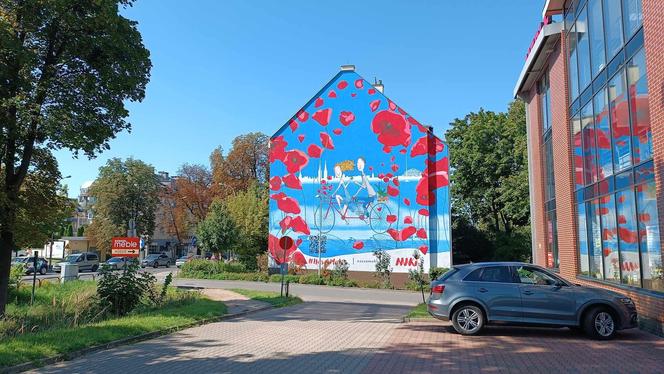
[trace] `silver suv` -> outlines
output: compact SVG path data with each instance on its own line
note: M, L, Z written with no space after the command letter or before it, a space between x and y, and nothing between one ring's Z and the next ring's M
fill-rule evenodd
M53 270L57 273L61 271L61 266L64 264L74 264L78 265L79 272L82 272L88 270L92 272L96 272L99 267L99 257L94 253L78 253L76 254L72 254L66 257L63 261L58 263L53 266Z
M582 329L592 338L604 340L613 338L617 330L637 327L637 312L633 301L629 298L611 291L572 284L543 268L532 264L512 262L491 262L455 266L442 276L432 282L430 296L428 302L428 311L433 317L444 320L451 320L454 328L459 333L465 335L474 335L479 333L485 325L494 323L507 324L525 324L556 327L565 326L575 329Z

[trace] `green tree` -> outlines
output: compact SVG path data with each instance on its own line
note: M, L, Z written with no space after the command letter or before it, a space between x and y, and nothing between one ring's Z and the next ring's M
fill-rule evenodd
M83 225L77 228L77 233L75 234L79 237L81 237L85 235L85 228L87 228Z
M238 240L237 233L237 229L233 220L228 210L223 201L219 200L215 200L210 207L206 218L197 226L197 236L199 240L199 245L205 250L216 253L221 253L224 251L229 251L235 248Z
M457 233L462 232L461 240L457 240L457 246L468 242L469 246L454 247L457 253L466 251L466 257L470 259L484 259L499 255L501 259L522 259L522 247L530 245L529 234L524 236L530 220L527 157L527 146L525 112L525 107L522 101L518 100L511 103L506 113L498 113L482 110L476 113L470 113L462 119L456 119L446 133L446 139L450 147L450 160L452 173L452 197L453 209L458 218L463 218L456 226ZM490 253L480 254L469 244L479 240L483 242L485 237L492 243L487 249ZM514 240L521 240L524 244L516 246L513 253L509 254L509 246L502 246L506 243L515 244ZM478 238L471 232L476 229L485 233Z
M268 215L269 211L268 196L266 189L262 188L254 181L249 186L247 190L238 192L226 198L225 203L229 214L237 229L237 241L234 251L238 254L240 261L246 265L248 269L253 270L257 268L256 256L264 252L267 247L268 229Z
M89 227L89 235L95 239L97 246L102 253L110 253L110 238L117 235L123 235L129 228L129 223L133 220L137 235L152 235L155 227L156 213L161 185L153 167L140 160L130 158L124 161L114 157L99 169L99 175L90 188L90 195L96 199L92 209L95 217Z
M109 147L108 141L119 132L131 128L125 118L129 115L124 103L143 100L151 66L148 50L144 46L135 22L120 16L118 6L132 6L133 0L0 0L0 155L1 159L0 178L3 182L0 200L0 315L4 314L7 297L11 252L16 244L17 215L23 202L20 193L36 154L47 149L69 149L76 155L81 152L90 157Z

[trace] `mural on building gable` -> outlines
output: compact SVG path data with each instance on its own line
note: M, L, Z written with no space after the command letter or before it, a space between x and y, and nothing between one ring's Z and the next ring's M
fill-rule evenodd
M448 150L446 144L436 137L425 127L353 71L342 71L283 127L271 138L269 155L270 169L270 219L269 252L276 262L290 261L310 269L318 269L319 255L323 263L345 259L353 271L375 271L374 250L390 252L394 272L405 272L414 267L413 254L415 250L424 255L425 266L450 266L450 240L448 166ZM294 245L286 251L279 249L279 238L286 234L294 239Z

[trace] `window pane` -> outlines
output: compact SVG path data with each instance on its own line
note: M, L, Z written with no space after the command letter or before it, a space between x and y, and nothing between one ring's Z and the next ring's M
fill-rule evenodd
M612 156L611 149L611 140L609 120L609 110L607 92L606 88L603 88L593 99L593 104L595 117L595 127L597 154L598 166L598 179L601 180L613 174Z
M545 201L549 201L555 198L555 184L553 164L553 159L552 140L550 137L544 144L545 150L544 148L545 168Z
M550 95L550 86L548 76L548 74L545 74L540 82L539 86L540 98L540 108L542 115L542 122L543 132L545 132L550 128L551 124L551 118Z
M608 90L611 118L611 130L613 138L613 153L614 169L616 172L630 166L631 162L629 118L629 114L627 98L627 93L625 87L625 83L624 70L621 69L610 81L608 86Z
M483 271L481 277L481 281L486 282L491 282L512 283L513 279L509 267L505 266L496 266L494 267L486 267Z
M589 268L588 243L587 229L586 222L586 214L585 203L577 204L578 213L577 217L578 231L578 237L580 269L582 275L590 275Z
M596 149L595 138L595 134L593 122L593 112L592 103L588 103L581 111L581 122L583 137L583 147L584 169L584 181L586 185L591 184L597 181L597 172L595 155Z
M634 150L634 163L637 164L652 158L652 137L650 120L648 90L644 49L641 49L627 65L627 76L630 99L629 100L630 111L632 116L632 139Z
M590 275L599 279L603 279L602 254L601 227L600 228L599 200L596 199L589 203L588 214L588 228L590 232L589 239Z
M584 186L583 176L584 178L583 169L583 156L582 141L581 122L579 117L575 116L571 122L572 136L572 140L574 149L573 153L574 163L574 172L575 190L580 188Z
M643 18L642 11L641 0L623 0L623 11L625 34L625 40L627 40L641 27Z
M576 23L577 38L578 44L577 46L578 60L579 90L581 92L587 87L591 80L591 70L590 61L589 42L588 31L587 12L587 8L584 7L578 17Z
M574 26L567 36L568 53L569 59L568 61L569 65L569 79L570 93L571 101L575 100L579 95L578 84L578 74L577 59L576 36L576 29Z
M602 13L601 0L589 0L588 17L588 21L590 33L590 43L592 67L592 76L594 77L605 65L605 52L604 35Z
M558 250L557 235L557 230L556 211L554 210L546 213L547 227L547 267L552 268L558 268L559 266Z
M604 257L604 272L606 280L619 281L620 277L620 260L618 252L616 233L617 231L615 215L615 203L612 195L600 197L598 213L601 217L602 233L602 250Z
M622 276L622 283L640 287L639 249L638 245L637 224L635 214L635 207L633 190L631 189L616 192L618 233Z
M622 18L621 13L621 0L604 0L603 4L604 14L604 20L606 40L606 47L609 60L620 50L623 45Z
M662 256L659 237L659 229L655 183L655 181L636 186L638 224L641 252L641 265L643 269L643 287L651 290L664 291L664 270L662 266Z

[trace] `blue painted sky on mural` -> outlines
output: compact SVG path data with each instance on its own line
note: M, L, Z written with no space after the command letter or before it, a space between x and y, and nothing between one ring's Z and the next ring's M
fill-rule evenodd
M334 2L214 0L187 2L171 0L141 0L123 14L138 21L146 45L151 51L154 66L145 102L129 104L132 133L123 133L111 142L111 149L93 160L73 159L68 151L57 152L63 175L69 175L70 195L76 195L81 184L96 177L98 169L109 158L134 156L173 174L182 163L207 163L210 152L219 145L227 149L235 136L252 131L261 131L271 135L337 73L339 65L350 63L368 80L383 79L387 95L424 123L435 126L435 133L442 137L450 121L482 107L491 110L504 110L511 99L513 87L524 61L524 55L540 21L543 0L416 1L338 1Z

